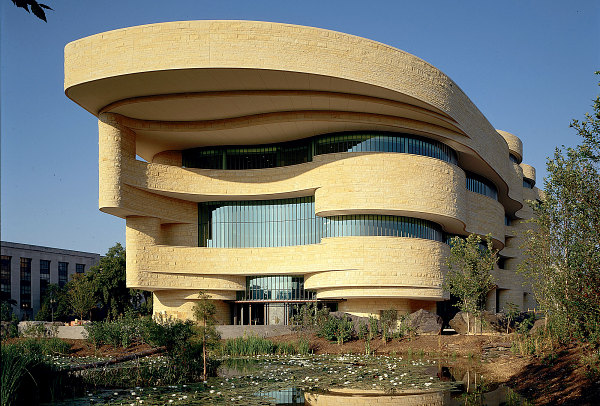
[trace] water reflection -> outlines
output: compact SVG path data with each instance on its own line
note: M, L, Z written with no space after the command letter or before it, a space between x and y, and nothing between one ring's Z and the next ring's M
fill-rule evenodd
M306 394L299 388L293 387L276 391L264 392L260 392L255 395L262 398L266 398L273 401L275 405L306 405Z
M431 392L418 392L402 391L390 394L379 390L336 389L322 392L304 392L299 388L289 388L278 391L260 392L255 395L271 400L273 405L282 405L332 406L351 405L355 406L392 405L428 406L441 405L447 406L470 405L507 406L524 404L521 398L509 388L502 385L492 391L484 392L480 390L483 386L472 387L475 391L460 393L447 391Z

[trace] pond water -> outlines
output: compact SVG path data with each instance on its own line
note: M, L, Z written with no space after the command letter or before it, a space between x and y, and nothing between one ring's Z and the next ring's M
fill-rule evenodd
M218 369L218 376L203 383L171 386L108 390L87 393L87 396L62 403L70 405L119 404L132 405L155 405L159 404L198 405L342 405L514 405L528 404L507 387L489 385L474 367L463 369L423 357L419 359L385 356L344 355L340 356L260 356L230 359L223 359Z

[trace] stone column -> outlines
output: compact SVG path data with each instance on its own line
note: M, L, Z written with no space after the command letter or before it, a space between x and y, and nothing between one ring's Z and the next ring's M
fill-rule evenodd
M126 279L128 287L143 289L151 284L148 278L148 273L143 270L143 265L155 260L152 247L160 243L160 219L154 217L128 216L126 219L126 241L127 255L126 264L127 274Z
M110 113L101 113L99 117L99 210L106 211L112 209L117 209L121 206L123 178L129 160L135 160L136 150L136 134L130 129L120 124L119 120L117 115Z

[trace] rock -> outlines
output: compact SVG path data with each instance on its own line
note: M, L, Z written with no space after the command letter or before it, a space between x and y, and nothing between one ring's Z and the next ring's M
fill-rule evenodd
M359 330L360 328L360 324L364 323L368 326L369 322L369 318L367 317L362 317L343 312L332 312L329 314L333 317L340 319L345 319L343 318L349 319L352 321L354 328L354 334L358 335Z
M493 333L504 332L505 326L503 315L485 311L482 312L483 326L479 318L475 324L475 318L471 313L469 316L469 320L471 332L476 334L485 333ZM463 312L458 312L454 318L448 323L458 334L467 334L467 313Z
M56 336L58 330L58 326L60 326L64 323L58 322L32 321L23 321L18 323L18 329L19 335L26 337L51 337Z
M538 334L544 331L546 327L546 319L544 318L545 319L540 319L535 321L532 327L529 331L530 334Z
M422 309L421 309L407 316L404 322L410 329L420 335L437 335L441 334L443 322L442 318L435 314Z

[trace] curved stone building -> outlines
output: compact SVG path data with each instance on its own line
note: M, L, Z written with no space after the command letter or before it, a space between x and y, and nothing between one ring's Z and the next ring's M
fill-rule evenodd
M495 310L510 301L526 308L532 300L515 271L519 258L517 232L531 212L523 201L538 198L533 167L523 164L522 142L515 135L495 129L452 79L419 58L384 44L338 32L286 24L242 21L191 21L146 25L102 33L69 43L65 49L65 91L68 97L99 118L99 206L102 211L126 219L127 281L129 287L154 291L154 312L182 318L189 317L199 289L207 292L216 302L222 324L287 323L300 304L315 300L357 315L375 314L392 307L404 313L422 308L433 311L448 295L442 289L449 236L490 233L502 257L497 270L497 289L490 293L488 307Z

